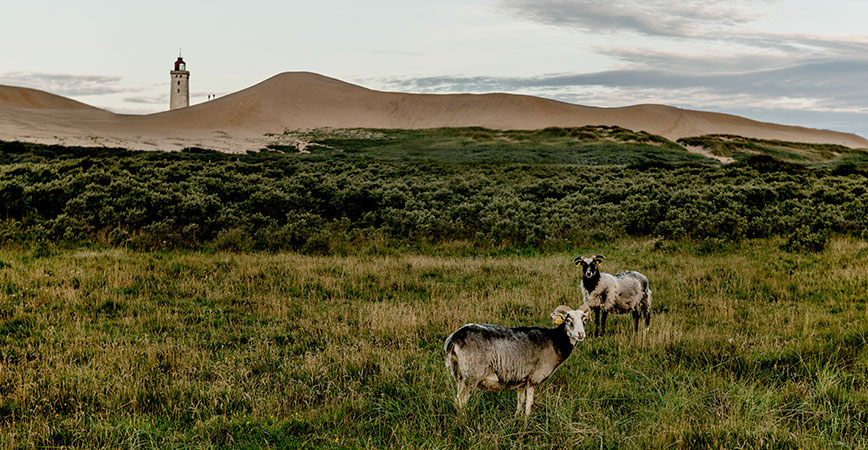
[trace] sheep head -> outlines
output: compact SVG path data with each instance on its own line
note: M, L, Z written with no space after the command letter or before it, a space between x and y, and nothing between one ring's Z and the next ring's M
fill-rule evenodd
M574 310L568 306L564 305L559 305L551 315L553 322L558 325L563 324L567 335L573 345L577 342L584 340L586 335L584 326L588 318L587 307L582 307L576 310Z
M573 259L573 264L582 268L583 278L594 278L599 272L599 266L606 257L600 254L597 254L591 257L585 257L580 255Z

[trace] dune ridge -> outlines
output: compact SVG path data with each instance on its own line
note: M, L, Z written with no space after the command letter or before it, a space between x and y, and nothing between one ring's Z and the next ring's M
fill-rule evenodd
M100 109L75 100L49 93L40 90L23 87L0 85L0 107L7 108L17 108L43 110L75 110L98 111L105 111Z
M31 89L0 86L0 139L83 145L107 145L134 148L171 150L188 146L197 146L227 151L241 151L260 148L269 142L268 133L282 133L285 129L342 128L389 128L406 129L477 126L496 129L536 129L548 127L578 127L588 125L613 125L663 136L670 139L711 134L730 134L753 138L812 143L838 144L853 148L868 148L868 140L854 134L760 122L732 115L681 109L663 105L640 105L617 108L588 107L531 96L501 93L483 94L416 94L376 91L310 72L287 72L279 74L246 89L186 108L147 115L126 115L114 114L70 99Z

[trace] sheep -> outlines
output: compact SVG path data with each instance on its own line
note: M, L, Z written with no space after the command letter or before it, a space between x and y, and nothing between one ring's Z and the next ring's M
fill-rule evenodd
M584 326L588 316L587 312L562 305L551 314L552 319L559 325L554 328L530 327L508 328L495 325L469 323L458 329L446 339L444 347L446 365L456 382L457 390L455 403L460 415L474 389L478 387L490 391L517 390L517 401L516 414L520 413L524 403L525 419L530 415L535 387L545 380L568 358L577 342L584 340L585 336Z
M576 256L573 261L574 265L582 267L582 291L584 303L594 314L594 337L605 335L605 323L609 312L620 314L631 311L634 322L634 333L638 333L640 316L644 316L645 328L646 332L650 326L651 310L651 292L647 278L639 272L627 271L613 275L599 271L599 266L606 257L598 254L591 257Z

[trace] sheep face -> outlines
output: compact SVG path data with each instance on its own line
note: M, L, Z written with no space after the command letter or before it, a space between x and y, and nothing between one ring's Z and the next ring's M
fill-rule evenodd
M574 310L562 307L558 307L551 315L554 323L559 324L563 323L565 331L573 346L577 342L583 341L586 335L584 326L588 318L588 313L583 310Z
M582 271L583 277L588 279L596 277L599 273L599 266L605 258L603 255L596 255L592 257L586 257L579 255L572 261L576 266L581 267Z

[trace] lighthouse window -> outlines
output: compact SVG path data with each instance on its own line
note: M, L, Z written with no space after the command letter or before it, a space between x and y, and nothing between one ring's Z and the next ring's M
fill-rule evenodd
M177 84L180 85L180 81L177 81Z
M180 89L177 89L178 94L180 91Z

